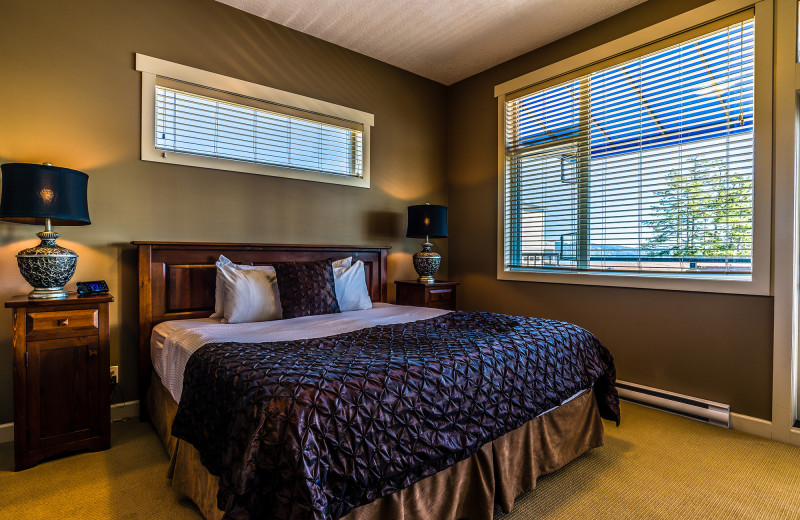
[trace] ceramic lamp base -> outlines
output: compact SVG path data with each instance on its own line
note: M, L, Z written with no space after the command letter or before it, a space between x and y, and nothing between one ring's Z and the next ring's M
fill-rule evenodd
M66 298L68 293L62 289L70 280L74 274L78 256L74 251L57 245L54 241L61 235L51 231L44 231L36 234L42 240L39 245L19 252L17 256L18 266L23 277L34 289L27 297L33 299L57 299Z
M418 282L425 283L433 283L435 273L437 272L441 262L441 254L431 251L433 243L425 242L421 251L414 254L413 259L414 268L419 276Z

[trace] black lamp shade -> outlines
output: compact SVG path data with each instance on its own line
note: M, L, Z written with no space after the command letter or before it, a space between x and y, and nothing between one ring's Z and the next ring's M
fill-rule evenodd
M408 207L408 220L407 237L412 238L445 238L448 236L447 227L447 206L437 205L423 204L425 205L414 205Z
M88 175L80 171L47 165L20 163L8 163L2 165L2 191L0 195L0 220L17 223L44 225L47 218L51 218L51 224L59 226L86 225L91 223L88 212L87 193Z

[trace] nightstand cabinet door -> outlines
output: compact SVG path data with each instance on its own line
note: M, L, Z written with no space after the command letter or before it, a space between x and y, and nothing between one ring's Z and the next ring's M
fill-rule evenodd
M62 300L30 300L24 296L14 298L6 302L5 306L13 309L14 431L15 470L22 470L38 464L41 460L64 452L107 449L110 445L109 305L114 299L109 295L81 298L71 295Z
M98 337L93 336L67 338L59 340L33 341L27 343L28 361L27 377L29 449L34 450L65 444L100 435L100 401Z

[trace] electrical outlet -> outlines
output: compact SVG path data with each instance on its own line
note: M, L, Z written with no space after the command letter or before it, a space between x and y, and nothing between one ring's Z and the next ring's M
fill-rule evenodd
M112 385L120 384L119 383L118 366L111 366L110 369L110 380Z

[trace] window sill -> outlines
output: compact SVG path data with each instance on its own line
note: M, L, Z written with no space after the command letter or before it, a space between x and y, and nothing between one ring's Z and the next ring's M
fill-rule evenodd
M695 292L770 296L768 280L759 280L756 275L734 275L714 276L698 274L686 274L678 276L666 276L660 273L656 274L638 273L625 274L617 272L612 273L594 272L562 271L556 272L536 268L524 269L506 270L501 267L496 275L499 280L503 280L582 285Z
M366 188L370 188L370 181L368 176L360 177L330 174L293 168L274 166L263 164L245 162L221 158L200 156L175 152L167 152L150 148L142 150L141 160L170 164L220 170L227 172L233 172L254 174L334 184Z

